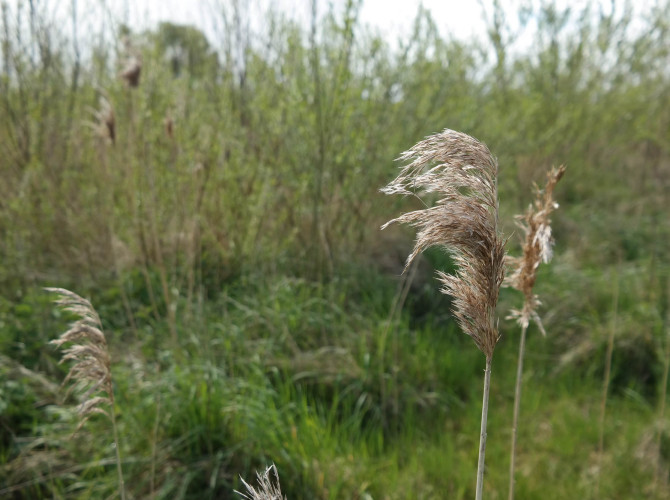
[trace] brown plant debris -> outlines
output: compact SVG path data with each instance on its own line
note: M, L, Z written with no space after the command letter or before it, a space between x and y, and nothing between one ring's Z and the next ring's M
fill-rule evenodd
M71 360L72 364L63 384L73 381L72 386L68 392L76 392L81 402L77 410L80 420L75 432L79 430L92 415L99 414L110 416L105 406L113 408L114 400L112 385L111 366L107 345L99 317L89 301L68 290L57 288L46 288L45 290L58 295L56 303L66 311L80 317L59 338L49 342L59 348L66 346L63 350L63 354L60 364Z
M453 258L457 268L454 275L437 272L443 286L441 291L452 296L454 300L454 313L463 331L471 337L482 352L490 358L499 339L497 324L494 317L500 287L504 277L505 242L498 230L497 162L485 144L466 134L447 129L427 138L401 155L400 160L410 162L402 168L400 175L381 191L387 194L418 195L425 193L437 193L440 197L435 206L407 213L386 223L382 229L395 222L406 223L418 228L414 249L407 259L406 267L426 248L436 246L445 249Z
M516 223L523 232L522 236L523 254L519 257L507 257L506 262L510 269L510 275L504 280L504 285L517 289L524 294L524 302L522 310L511 310L508 319L516 319L521 326L527 328L530 320L534 320L544 335L547 335L536 311L541 302L533 292L538 267L542 262L547 263L551 260L553 244L550 215L558 206L553 197L554 188L566 170L565 165L558 168L552 168L547 174L547 181L544 191L535 186L536 197L525 213L516 217Z

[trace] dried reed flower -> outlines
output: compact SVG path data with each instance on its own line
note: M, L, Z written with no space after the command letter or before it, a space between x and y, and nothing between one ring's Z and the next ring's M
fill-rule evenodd
M92 126L99 136L106 140L114 146L116 138L115 123L115 114L112 106L108 99L101 95L100 100L100 109L94 112L96 123L92 125Z
M521 326L527 328L531 318L535 321L542 333L546 335L545 331L536 310L540 303L538 297L532 293L536 279L537 271L540 263L548 263L552 257L552 248L553 244L550 215L558 206L553 197L554 188L566 171L565 165L558 168L552 168L547 174L547 180L546 187L542 191L535 185L536 197L525 213L516 217L518 226L523 232L523 253L521 257L507 257L507 264L511 267L511 272L504 282L504 286L509 286L518 290L524 294L524 304L521 310L512 310L508 319L516 319Z
M487 358L491 357L499 336L494 314L504 274L505 242L498 231L497 162L485 144L465 134L447 129L422 141L401 155L400 161L412 161L403 168L399 176L381 191L387 194L418 195L417 191L442 195L434 207L407 213L386 223L382 229L395 222L407 223L419 229L413 251L408 257L405 270L421 251L431 246L442 247L452 256L457 266L456 275L438 274L443 285L442 292L454 297L454 313L463 331L470 336Z
M247 490L247 494L241 492L235 491L244 498L250 500L286 500L282 495L280 487L278 473L275 465L273 464L265 470L264 474L256 473L259 486L259 490L257 490L246 482L242 477L241 479ZM272 472L274 480L270 477Z
M89 301L68 290L57 288L46 288L47 291L58 294L57 304L63 307L63 309L80 317L70 328L58 338L49 342L61 349L66 343L70 346L64 349L60 363L74 361L63 383L73 380L74 384L70 391L79 392L82 402L77 410L81 420L76 430L79 430L93 414L103 414L110 417L104 406L113 407L113 399L111 367L106 340L103 333L99 317Z
M44 288L49 292L56 293L58 297L55 302L65 310L79 317L64 334L49 343L61 348L67 344L60 363L68 361L73 362L63 384L73 380L73 384L69 392L74 391L79 394L81 402L78 411L80 421L74 433L78 432L93 414L102 414L108 417L112 423L121 498L125 500L125 489L121 466L118 436L114 411L114 399L110 358L107 344L99 316L89 301L68 290L60 288Z
M174 121L170 115L166 115L164 119L164 126L165 132L168 137L170 140L174 140Z
M438 246L450 253L457 267L455 276L437 272L443 285L441 291L452 296L454 300L454 314L464 332L470 336L486 357L476 493L476 500L482 500L488 407L492 356L500 336L494 316L500 288L504 279L505 242L498 230L497 161L483 143L465 134L447 129L440 133L429 137L401 155L400 160L411 162L404 167L399 176L381 191L387 194L414 195L418 197L420 193L438 193L441 197L434 207L407 213L385 224L382 229L395 222L407 223L419 229L413 251L407 259L406 269L416 256L428 247Z
M138 88L141 74L142 64L140 58L136 56L132 56L127 59L124 69L121 71L120 76L127 84L130 88Z

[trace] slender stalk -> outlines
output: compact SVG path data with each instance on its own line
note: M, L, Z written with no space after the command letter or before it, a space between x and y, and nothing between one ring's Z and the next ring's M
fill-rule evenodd
M608 342L605 363L605 369L603 379L603 388L600 409L599 438L597 468L596 490L595 498L599 498L602 457L604 450L604 429L606 409L606 405L609 387L611 372L611 366L614 344L614 338L616 329L618 312L619 278L618 280L618 272L615 277L613 303L613 311L612 322L608 338Z
M485 454L487 434L486 430L487 426L489 395L491 371L492 356L486 356L486 366L484 380L484 388L482 412L480 439L478 464L476 494L476 500L482 500L485 461Z
M658 485L662 466L661 453L662 437L664 429L665 411L666 405L668 381L670 370L670 277L668 280L668 305L666 321L666 331L664 369L660 399L660 404L658 420L658 431L656 447L657 449L657 465L655 469L653 492L658 495Z
M115 416L114 405L112 404L110 411L115 447L117 468L119 479L119 488L120 492L121 500L126 500L125 490L125 486L121 464L120 447Z
M517 367L514 407L511 448L510 461L510 467L509 490L508 499L513 500L514 496L515 478L514 480L515 470L515 465L516 447L518 423L520 410L520 406L522 383L522 377L526 335L527 331L527 325L522 326Z

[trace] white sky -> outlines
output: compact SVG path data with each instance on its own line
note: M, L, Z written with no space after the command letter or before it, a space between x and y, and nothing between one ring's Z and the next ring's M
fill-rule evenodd
M216 31L213 25L216 19L217 6L232 5L233 0L32 0L37 10L48 18L60 20L65 30L70 31L72 7L76 5L79 36L87 32L96 32L102 23L125 21L136 30L149 29L160 21L195 25L207 35L211 42L216 42ZM380 31L393 46L399 37L404 38L410 33L414 19L420 5L429 10L441 33L463 40L473 37L483 38L487 35L482 5L491 16L493 0L363 0L359 20ZM269 6L301 21L307 26L311 17L312 0L238 0L252 20L252 30L259 27ZM569 5L574 11L579 11L588 5L602 8L606 13L610 12L612 3L616 3L618 12L622 11L622 1L602 0L554 0L561 8ZM518 26L517 12L521 5L540 5L547 0L499 0L506 11L506 22L516 30ZM318 0L318 14L324 14L331 5L337 10L343 10L346 0ZM636 13L648 12L650 7L657 0L632 0ZM0 3L7 3L14 12L21 5L25 15L29 5L28 0L0 0ZM533 39L529 32L517 42L521 48ZM106 20L100 20L101 12L107 11Z
M381 33L389 36L391 40L409 32L420 4L430 11L442 33L449 33L461 39L476 35L485 35L485 29L480 2L476 0L363 0L360 16L362 22L380 30ZM212 5L216 4L217 0L186 1L182 0L137 0L129 9L131 24L139 23L146 26L148 20L169 20L176 23L193 24L200 27L206 32ZM260 18L264 10L270 5L308 23L311 16L311 0L251 0L247 3L251 13ZM323 14L331 5L336 9L343 9L346 0L319 0L318 7L319 14ZM512 18L521 0L502 0L503 5L512 7ZM121 12L126 1L117 1ZM484 0L484 4L490 5L492 0ZM218 0L218 3L226 3L226 0Z

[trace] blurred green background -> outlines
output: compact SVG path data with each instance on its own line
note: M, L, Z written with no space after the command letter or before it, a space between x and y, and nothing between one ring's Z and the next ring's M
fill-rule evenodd
M561 208L554 214L555 259L541 268L536 286L547 338L531 325L527 348L517 462L517 499L669 498L670 430L664 409L670 329L670 2L663 0L634 11L630 3L582 3L578 9L543 0L511 10L497 2L482 2L483 36L466 40L444 34L428 10L419 8L407 35L391 40L360 21L361 2L352 0L332 8L322 3L304 23L279 10L268 10L258 22L242 0L209 5L220 29L215 40L193 26L164 22L143 30L114 20L104 2L71 6L62 23L50 16L49 1L1 3L0 37L0 498L114 498L118 486L108 420L94 417L73 439L75 401L59 387L67 370L48 341L63 332L69 320L56 310L43 286L66 287L90 299L102 318L111 352L126 487L130 498L237 498L232 491L273 461L278 467L284 493L291 499L457 499L474 497L484 358L451 319L449 298L439 294L434 269L450 269L451 261L438 250L426 253L413 273L400 275L414 235L404 227L379 231L380 224L418 206L417 201L378 193L398 172L394 159L424 137L448 127L478 137L498 156L500 212L511 255L520 253L513 215L524 211L551 165L569 167L555 194ZM502 499L507 492L512 410L519 327L503 318L523 301L520 293L503 289L498 311L502 338L493 361L485 497ZM598 446L608 336L614 339L602 454Z

